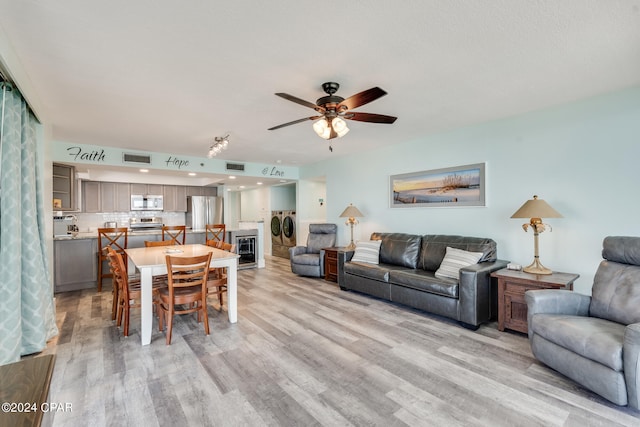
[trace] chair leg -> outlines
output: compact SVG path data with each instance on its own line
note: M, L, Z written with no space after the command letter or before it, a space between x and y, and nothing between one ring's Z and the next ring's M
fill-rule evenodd
M112 314L112 320L115 320L116 318L119 301L118 302L119 296L119 288L115 282L116 281L112 281L113 283L113 293Z
M207 309L206 298L206 294L204 294L202 299L200 312L201 311L202 311L204 324L205 334L208 335L210 334L209 326Z
M97 290L99 294L102 290L102 258L99 254L98 259L98 279Z
M118 306L117 310L116 319L116 326L119 327L122 325L123 311L123 301L121 296L119 296Z
M222 309L223 303L223 293L221 287L219 290L219 295L218 293L219 299L220 308Z
M174 313L174 309L172 305L169 308L168 313L167 324L166 341L166 345L170 345L171 343L172 328Z
M124 309L124 322L123 335L126 337L130 336L129 335L129 328L130 310L130 306L128 300L127 303Z

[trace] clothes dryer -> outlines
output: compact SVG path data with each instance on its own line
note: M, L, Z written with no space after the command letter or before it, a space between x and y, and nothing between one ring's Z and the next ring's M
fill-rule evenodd
M296 211L283 211L282 228L282 235L283 245L290 247L296 246L297 242L296 233Z

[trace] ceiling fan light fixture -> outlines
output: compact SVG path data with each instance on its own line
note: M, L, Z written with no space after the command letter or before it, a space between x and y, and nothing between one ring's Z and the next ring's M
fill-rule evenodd
M328 124L327 120L324 117L313 124L313 128L317 135L324 139L329 139L331 133L331 129Z
M332 120L332 126L335 132L337 133L338 137L341 137L345 135L349 132L349 129L345 121L339 117L337 117Z

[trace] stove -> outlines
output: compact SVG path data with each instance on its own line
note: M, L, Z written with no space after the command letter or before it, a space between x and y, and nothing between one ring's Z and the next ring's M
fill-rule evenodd
M156 217L151 217L149 218L130 218L129 223L130 230L133 232L138 231L146 231L161 230L163 226L162 218Z

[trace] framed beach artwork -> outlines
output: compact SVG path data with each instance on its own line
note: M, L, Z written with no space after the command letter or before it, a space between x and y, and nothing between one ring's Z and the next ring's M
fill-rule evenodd
M390 176L390 207L456 207L485 206L485 163L473 164Z

